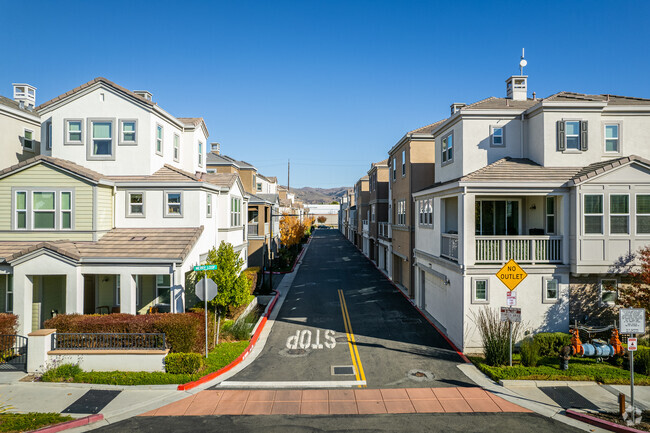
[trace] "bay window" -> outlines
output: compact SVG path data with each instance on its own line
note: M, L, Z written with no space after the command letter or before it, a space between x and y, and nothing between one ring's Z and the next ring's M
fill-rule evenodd
M609 198L610 204L610 234L629 234L629 195L625 194L610 194Z
M637 194L636 197L636 234L650 234L650 194Z
M584 234L603 234L603 195L597 194L586 194L584 197Z
M231 227L241 226L241 198L233 197L231 199Z

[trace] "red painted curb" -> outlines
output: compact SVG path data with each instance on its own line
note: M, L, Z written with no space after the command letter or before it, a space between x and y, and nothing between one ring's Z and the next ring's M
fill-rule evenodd
M582 413L573 411L569 409L566 411L566 415L571 418L605 429L610 431L622 433L645 433L644 431L621 425L608 421L595 417Z
M95 414L89 416L49 426L43 427L39 429L30 431L32 433L38 432L41 433L45 432L48 433L53 433L62 431L86 425L105 419L102 414Z
M236 359L226 366L215 372L210 373L207 375L202 377L195 381L178 385L177 390L184 391L192 389L200 385L208 382L225 373L233 368L243 361L250 353L254 347L265 325L270 314L279 298L280 292L276 290L276 294L269 304L265 313L256 331L252 337L249 344L242 354L237 357Z
M296 258L290 271L276 272L272 272L273 275L279 275L292 273L294 271L297 264L301 258L305 251L305 250L304 246L303 248L299 254ZM311 241L311 236L309 239L304 245L309 244ZM266 271L262 272L265 274L270 274L270 272Z
M445 340L452 348L461 358L466 363L472 363L459 349L439 328L435 325L407 295L389 278L385 275L383 271L367 256L357 246L350 242L376 269L380 271L380 274L398 290L404 297L420 314Z

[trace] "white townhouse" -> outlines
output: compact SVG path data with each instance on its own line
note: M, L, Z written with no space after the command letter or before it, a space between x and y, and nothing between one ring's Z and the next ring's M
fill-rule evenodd
M0 95L0 170L23 160L31 158L40 153L40 142L41 130L40 118L34 109L36 94L36 88L26 84L13 84L15 98L11 99Z
M57 314L68 313L92 314L117 312L143 314L152 311L184 312L186 278L192 267L204 261L209 250L225 240L233 244L245 260L247 253L245 223L248 197L237 175L207 174L205 168L208 131L202 118L175 118L157 106L149 92L132 92L103 78L98 78L36 107L42 123L40 154L0 171L0 308L19 315L19 333L24 334L41 327L43 322Z
M506 305L506 286L494 275L512 258L529 274L515 290L525 332L566 331L573 321L611 324L615 317L618 289L625 280L625 269L616 264L650 242L650 99L608 95L591 95L561 92L542 99L528 97L526 75L508 78L506 98L491 97L469 105L452 103L451 115L433 130L435 141L435 184L412 194L417 203L414 253L416 270L415 301L432 316L446 335L466 353L481 350L480 337L475 325L476 313L484 306L496 308Z

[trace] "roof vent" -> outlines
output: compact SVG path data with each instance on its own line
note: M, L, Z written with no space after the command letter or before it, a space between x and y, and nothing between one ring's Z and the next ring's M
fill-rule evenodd
M212 142L214 143L211 143L211 151L218 155L220 155L220 143L216 142Z
M12 83L14 92L13 99L20 104L21 104L21 108L26 108L30 110L34 109L35 103L35 96L36 88L28 84L22 83Z
M456 112L461 111L459 110L467 105L464 103L453 103L450 105L451 111L451 115L455 114Z
M144 241L146 238L146 236L135 236L130 239L132 241Z
M132 92L140 96L149 101L152 101L153 97L152 93L148 91L144 90L135 90Z

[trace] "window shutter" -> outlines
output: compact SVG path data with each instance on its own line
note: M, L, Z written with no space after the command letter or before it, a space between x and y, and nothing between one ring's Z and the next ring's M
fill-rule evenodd
M580 136L580 140L581 150L584 151L588 150L588 122L586 121L581 121L580 124L581 132Z
M566 149L565 138L565 122L563 121L558 121L557 124L557 147L558 151L563 151Z

